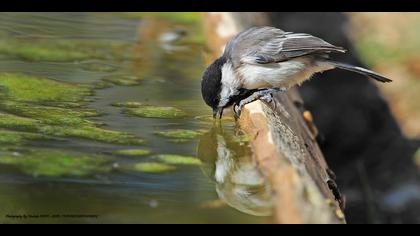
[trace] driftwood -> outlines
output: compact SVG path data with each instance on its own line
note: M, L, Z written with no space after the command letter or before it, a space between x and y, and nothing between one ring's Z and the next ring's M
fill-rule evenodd
M316 140L317 130L312 121L311 114L303 109L303 102L296 90L293 89L286 93L275 95L274 100L275 106L258 101L246 105L238 122L242 130L251 137L251 145L256 161L272 186L275 193L275 218L277 223L345 223L344 215L341 208L344 204L335 182L335 177L325 161ZM207 59L212 60L223 52L223 47L228 40L244 28L254 25L264 25L268 23L268 17L262 13L246 13L242 14L222 13L206 13L204 17L206 25L206 34L209 39L209 46L213 54Z
M332 70L315 76L310 82L305 83L299 88L299 92L305 102L305 106L312 111L315 121L323 140L320 145L326 160L338 177L337 182L346 198L346 219L348 223L420 223L420 172L413 160L414 153L419 148L419 144L407 138L403 134L378 86L397 86L402 78L393 77L394 82L389 84L380 84L357 74L341 70ZM367 67L359 56L350 37L351 22L349 14L336 12L267 12L269 24L288 31L309 33L322 38L331 43L348 49L347 53L333 56L339 60L360 66ZM238 13L243 18L247 18L247 13Z

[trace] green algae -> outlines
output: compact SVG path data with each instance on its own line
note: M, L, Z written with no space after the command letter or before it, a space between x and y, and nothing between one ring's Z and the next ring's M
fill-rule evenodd
M164 164L155 162L145 162L141 163L138 163L133 165L130 169L133 171L135 171L147 173L163 173L170 172L176 170L176 167L171 165Z
M37 39L25 40L13 38L3 37L0 40L0 55L20 59L26 61L43 61L66 62L74 62L93 59L110 59L121 60L130 58L130 54L122 53L125 51L130 52L128 44L113 42L101 42L86 40L47 40Z
M167 154L164 154L156 156L156 159L163 162L168 164L183 165L200 165L201 163L202 162L198 159L194 157L178 155Z
M87 71L102 72L113 72L118 70L118 67L116 66L100 63L83 63L82 65L81 63L81 68Z
M115 75L111 76L107 76L101 79L105 82L107 82L115 85L126 86L132 86L140 84L141 81L143 81L143 78L141 77L128 75L116 76L118 75Z
M39 133L40 134L61 137L69 137L82 138L109 143L122 144L143 144L144 140L130 134L122 132L103 129L95 126L99 124L83 119L80 113L75 112L64 109L64 114L56 113L57 109L50 107L33 107L26 110L14 110L14 112L20 115L25 115L32 118L28 118L7 114L0 114L0 127ZM0 105L1 108L5 108Z
M110 82L103 81L101 80L102 81L97 81L91 84L91 88L96 89L104 89L113 87L114 84Z
M202 134L201 132L192 130L180 129L173 129L175 130L170 130L155 132L157 135L177 140L182 140L181 142L185 140L189 140L197 138L198 136Z
M127 156L147 156L151 154L151 151L143 149L126 149L122 150L119 150L112 153L116 155Z
M66 137L83 138L91 140L117 144L132 144L130 145L144 144L144 140L141 139L133 135L127 133L116 131L102 129L91 125L71 126L49 125L44 124L37 120L24 118L16 116L0 114L0 127L10 129L17 130L21 130L30 132L34 132L39 134L60 137Z
M91 58L91 55L85 52L81 51L73 51L61 48L53 47L47 44L33 44L29 42L25 41L1 40L0 43L0 54L6 55L24 60L33 61L53 61L58 62L83 60Z
M186 143L191 141L191 139L169 139L170 142L178 144Z
M90 95L92 93L86 88L75 85L44 78L35 78L32 76L22 74L2 73L0 75L0 94L6 95L8 99L18 102L43 102L47 101L62 102L78 102L82 101L83 97Z
M143 144L143 140L130 134L122 132L103 129L98 127L101 123L90 121L86 118L93 117L100 115L96 111L83 108L87 98L85 97L93 93L87 87L55 81L50 79L40 78L19 74L2 73L0 76L0 96L2 100L0 103L0 109L10 114L0 114L0 127L5 128L33 132L41 134L62 137L70 137L83 138L103 142L119 144Z
M41 133L54 136L63 137L67 137L82 138L101 142L117 144L128 145L133 145L144 144L144 140L137 137L131 134L118 131L108 130L103 129L91 126L70 127L50 126L40 126L38 131Z
M62 151L47 149L37 149L23 152L5 153L4 152L0 153L0 164L16 166L18 168L25 174L33 176L75 176L80 177L109 172L112 170L111 159L104 156L90 155L72 152Z
M15 131L1 130L0 131L0 143L5 144L19 144L26 138L24 137L29 137L23 133Z
M15 131L5 130L0 129L0 144L4 144L19 145L30 140L41 140L48 139L47 137L39 134Z
M38 104L45 106L54 107L71 109L74 108L83 108L83 104L82 103L72 102L62 102L49 101L45 102L41 102ZM90 111L91 116L97 116L99 113L94 110L83 109L85 112L85 114L88 114L87 111ZM88 98L84 98L83 101L84 102L88 102L89 100Z
M36 130L36 129L41 123L38 121L34 119L26 118L13 115L10 114L0 113L0 127L10 129L31 130Z
M52 43L51 47L56 48L75 51L76 52L81 52L86 53L89 57L89 59L108 60L132 60L140 58L132 53L132 45L127 43L112 41L104 40L106 41L88 40L57 40ZM49 40L41 41L38 45L42 46L42 43L51 43L50 39Z
M194 24L201 21L201 13L199 12L123 12L125 13L119 12L121 13L111 13L106 15L112 15L117 16L122 18L131 19L153 18L158 18L170 21L182 23L187 23Z
M187 115L183 110L173 107L168 107L148 106L142 106L144 107L134 108L127 108L125 112L127 114L141 117L150 118L158 118L167 119L182 118L186 116Z
M45 124L68 125L82 125L93 124L93 122L84 119L88 117L93 117L98 115L98 113L90 111L79 110L62 108L56 107L35 105L28 103L10 102L6 102L0 103L0 109L7 112L20 116L39 120Z

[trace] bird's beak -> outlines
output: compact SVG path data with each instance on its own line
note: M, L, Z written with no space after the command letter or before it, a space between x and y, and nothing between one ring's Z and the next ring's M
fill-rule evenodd
M213 109L213 118L216 119L217 115L219 115L219 119L223 118L222 117L224 108L222 107L216 107L218 108Z

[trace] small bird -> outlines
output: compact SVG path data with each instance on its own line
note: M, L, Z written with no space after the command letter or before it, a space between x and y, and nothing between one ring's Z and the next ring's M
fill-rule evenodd
M272 102L272 92L284 92L295 85L299 85L310 78L313 74L337 68L355 72L385 83L393 81L384 76L370 70L329 59L329 53L346 53L345 49L331 44L317 37L304 33L287 32L274 27L264 26L262 27L253 27L238 34L227 43L224 54L209 65L203 75L201 83L201 90L203 99L213 110L213 117L222 117L224 109L233 105L235 114L239 117L242 109L247 104L256 100L261 99L268 102Z

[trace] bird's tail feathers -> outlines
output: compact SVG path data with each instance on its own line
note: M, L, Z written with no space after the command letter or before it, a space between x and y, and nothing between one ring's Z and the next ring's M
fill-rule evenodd
M325 61L327 62L337 68L338 68L350 71L367 76L381 82L386 83L392 82L392 80L380 74L364 68L340 62L339 62L328 60Z

